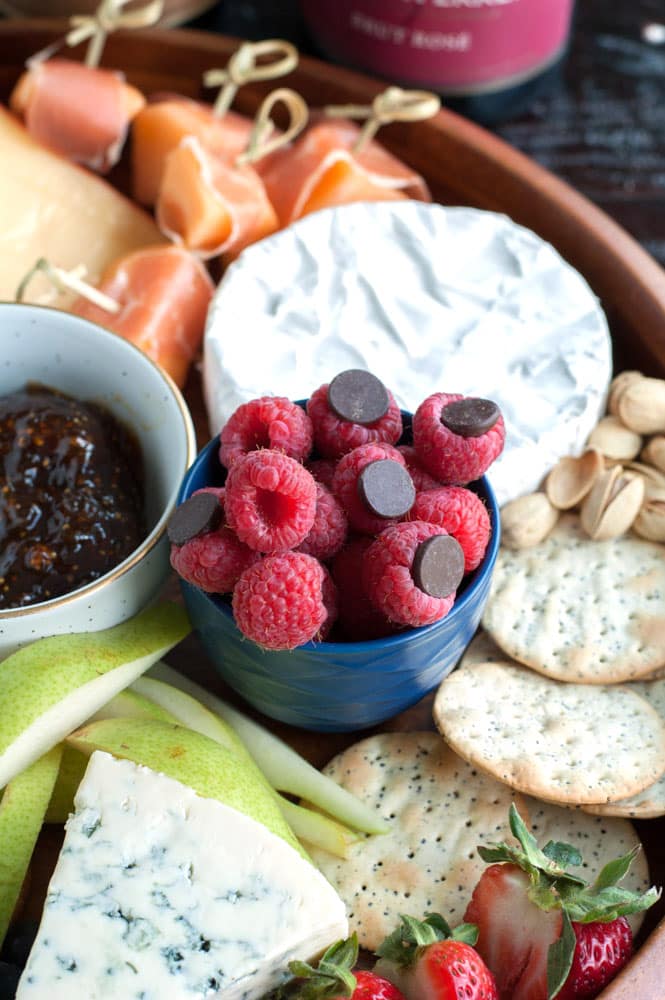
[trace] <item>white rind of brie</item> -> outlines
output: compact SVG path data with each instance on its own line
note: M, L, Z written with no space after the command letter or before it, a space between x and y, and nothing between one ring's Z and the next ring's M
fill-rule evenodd
M349 932L343 904L326 879L291 847L254 820L217 801L205 799L173 779L99 751L94 753L75 799L75 812L67 823L65 840L49 889L40 928L16 995L18 1000L117 1000L187 1000L221 996L230 1000L260 997L288 977L287 963L294 958L306 960Z
M488 473L500 503L533 490L560 456L579 453L603 411L611 372L611 349L606 319L598 301L583 277L540 237L505 216L481 210L409 201L350 205L316 212L245 250L229 268L210 308L204 348L204 386L212 434L216 434L239 403L269 393L300 400L345 368L367 368L383 380L403 408L412 411L432 392L453 392L490 398L500 404L507 427L506 448Z

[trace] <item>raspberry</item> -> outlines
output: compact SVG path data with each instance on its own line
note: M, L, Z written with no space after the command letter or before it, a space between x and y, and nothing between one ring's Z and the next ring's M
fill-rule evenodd
M403 456L405 460L407 468L410 474L415 488L418 493L425 490L435 489L441 486L440 482L432 477L425 469L417 455L415 448L411 445L402 444L397 446L398 450Z
M336 461L332 459L313 459L306 463L305 467L310 471L314 478L332 492L332 485L334 474L336 467Z
M422 521L412 521L397 524L385 529L379 537L368 548L363 561L363 583L373 604L393 622L414 626L428 625L442 618L450 611L455 599L454 592L443 598L431 597L415 585L411 570L419 544L430 537L448 534L439 527Z
M229 468L240 458L254 450L267 448L276 450L302 462L312 450L313 430L311 421L303 409L284 397L265 396L251 401L238 407L221 430L219 455L221 463Z
M413 440L416 451L427 471L444 485L452 484L463 485L481 477L504 448L505 433L504 421L500 413L494 425L477 437L466 437L452 431L442 421L443 409L450 403L467 398L457 394L437 393L430 396L421 403L413 417Z
M303 553L287 552L265 557L242 574L234 590L232 604L236 623L243 634L267 650L292 649L317 637L334 615L334 586L325 568L313 557Z
M338 462L333 481L333 491L345 510L351 527L361 533L375 535L384 530L389 524L396 523L396 519L389 519L375 515L366 505L358 492L358 481L361 471L372 462L388 459L393 460L406 469L406 462L400 452L392 445L382 442L361 445L345 455Z
M259 559L259 555L238 539L235 533L228 526L224 525L214 531L191 539L180 546L172 545L170 563L182 579L207 592L224 594L231 592L242 572Z
M295 547L304 541L314 522L316 509L316 484L312 476L297 460L275 451L265 449L249 453L235 462L226 479L225 508L227 523L249 547L265 553L279 552Z
M388 411L380 418L372 423L365 425L342 419L330 408L328 401L328 384L324 384L313 392L307 404L307 412L313 424L315 446L322 457L335 459L366 443L383 441L392 444L397 442L402 432L402 420L400 410L391 393L388 392L389 406Z
M362 564L365 553L372 543L372 539L365 536L350 539L335 556L331 564L331 575L337 587L338 599L338 623L345 639L352 641L360 641L383 637L395 631L394 627L382 613L377 610L367 596L362 580Z
M477 494L463 487L448 486L419 493L409 515L410 519L424 521L437 525L457 539L464 553L465 573L475 569L481 562L486 550L490 534L490 520L488 512L483 502Z
M329 559L338 551L344 542L347 534L347 519L340 503L326 487L316 482L316 511L313 525L305 539L298 547L298 551L311 555L318 559L323 560Z
M241 573L256 561L260 556L237 538L234 532L222 523L216 529L189 539L183 545L172 545L170 560L173 568L181 578L207 592L224 594L231 592ZM225 491L224 487L205 487L195 491L194 495L206 493L215 496L223 509Z

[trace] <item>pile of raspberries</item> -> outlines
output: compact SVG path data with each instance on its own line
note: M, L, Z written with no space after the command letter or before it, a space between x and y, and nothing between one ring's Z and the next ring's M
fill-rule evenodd
M450 612L461 579L481 563L490 537L490 519L483 501L466 485L482 476L504 447L504 419L493 401L440 392L424 399L412 418L412 444L398 444L403 435L402 413L389 390L371 373L353 368L314 391L305 408L282 397L265 396L239 406L220 432L219 460L227 471L225 486L200 489L176 509L168 525L172 566L183 579L208 593L229 595L236 624L243 634L265 649L291 649L312 640L360 641L435 622Z

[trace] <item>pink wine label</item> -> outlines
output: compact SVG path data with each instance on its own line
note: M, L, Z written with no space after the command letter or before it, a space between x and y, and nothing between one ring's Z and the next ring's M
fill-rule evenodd
M452 94L467 94L493 90L531 78L552 63L563 50L568 36L574 0L301 0L304 15L315 36L330 56L349 62L396 82L423 85Z

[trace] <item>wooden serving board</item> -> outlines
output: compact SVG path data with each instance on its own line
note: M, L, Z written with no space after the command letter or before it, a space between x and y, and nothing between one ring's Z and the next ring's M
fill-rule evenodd
M649 374L665 377L665 272L628 234L580 194L490 133L448 111L442 111L436 118L419 125L392 125L381 132L381 142L426 176L436 201L502 211L553 244L587 279L607 311L615 347L616 367L639 368ZM224 65L239 41L198 32L154 30L111 36L105 49L104 65L125 70L128 80L146 93L168 91L210 99L198 82L206 69ZM662 1000L664 993L659 968L665 960L665 925L653 931L665 915L665 900L650 911L637 944L642 946L626 970L601 996L607 1000ZM299 91L313 107L327 103L369 103L383 87L378 81L304 57L299 67L285 82ZM61 36L61 22L11 20L0 24L0 99L5 102L28 57ZM368 734L313 735L269 720L270 727L319 767L354 740ZM239 699L223 683L207 661L196 637L191 637L168 657L169 662L222 696L239 704ZM62 833L48 828L42 836L31 875L25 907L27 915L38 917ZM636 823L652 868L652 882L665 884L665 819ZM376 730L403 731L432 728L431 696ZM209 436L198 373L194 370L185 390L202 446ZM269 86L253 85L239 92L237 109L252 114ZM115 169L110 179L123 191L129 189L126 160ZM169 596L178 596L175 579L169 585Z

